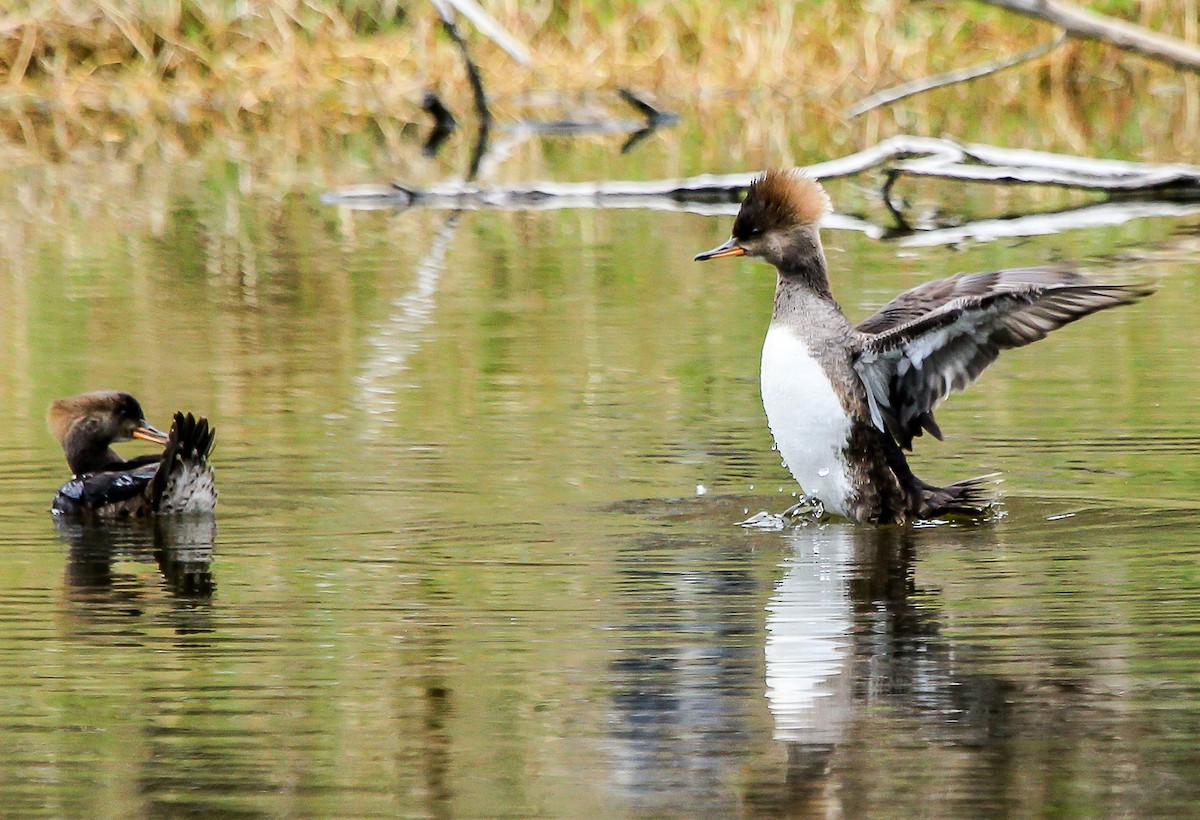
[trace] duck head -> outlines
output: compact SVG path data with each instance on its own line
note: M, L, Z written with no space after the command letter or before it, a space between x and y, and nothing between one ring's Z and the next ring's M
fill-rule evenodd
M817 224L830 210L829 198L818 181L795 170L770 169L752 182L734 223L730 238L725 243L695 256L696 261L744 255L761 258L774 265L783 275L796 268L809 268L819 260L822 272L824 265Z
M56 400L50 404L47 416L49 428L63 448L73 474L80 475L105 469L121 459L111 449L111 444L136 438L162 445L167 444L168 436L147 422L140 404L131 394L120 391L96 391Z

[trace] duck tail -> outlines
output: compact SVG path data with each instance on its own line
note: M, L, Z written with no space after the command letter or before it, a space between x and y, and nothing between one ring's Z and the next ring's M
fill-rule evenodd
M189 413L176 412L166 447L154 479L151 495L154 511L161 513L204 513L214 511L217 499L214 476L209 460L215 441L215 430L204 417L198 418Z
M923 482L922 493L925 508L922 512L922 518L932 518L948 515L955 515L977 517L987 514L998 502L998 495L995 486L1000 483L998 477L1000 473L991 473L950 484L944 487L937 487Z

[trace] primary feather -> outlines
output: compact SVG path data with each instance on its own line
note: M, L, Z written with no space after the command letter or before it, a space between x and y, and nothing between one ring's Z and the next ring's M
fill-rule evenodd
M1006 349L1019 347L1041 339L1052 331L1095 312L1135 301L1151 291L1146 286L1101 283L1073 270L1054 266L962 274L924 284L904 293L856 327L861 346L853 364L865 387L873 423L907 449L911 449L912 439L925 431L942 438L932 412L949 393L965 388Z

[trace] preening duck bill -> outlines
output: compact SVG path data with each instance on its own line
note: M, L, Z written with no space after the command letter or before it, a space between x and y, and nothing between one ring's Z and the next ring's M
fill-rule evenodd
M165 433L150 425L143 420L140 425L130 434L134 438L150 442L161 445L166 445L169 440L169 436Z
M708 251L703 252L694 256L694 261L703 261L718 258L744 255L745 251L737 242L735 238L731 236L726 242Z

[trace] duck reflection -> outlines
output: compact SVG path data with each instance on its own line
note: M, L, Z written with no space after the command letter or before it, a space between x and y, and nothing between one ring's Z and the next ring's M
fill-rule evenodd
M798 529L782 536L789 548L774 580L758 576L741 543L706 548L730 552L712 563L712 551L704 553L710 568L681 573L678 565L660 567L656 580L648 567L629 567L628 578L640 574L640 595L669 584L676 603L686 589L693 604L659 611L673 613L675 623L641 623L612 669L615 685L613 726L615 779L638 803L656 805L687 798L715 810L726 808L763 814L844 812L850 805L833 770L836 754L871 745L871 718L879 712L916 720L925 736L968 745L983 741L1005 718L1008 688L1002 680L966 670L941 632L936 597L916 586L913 571L918 550L982 548L995 537L989 527L922 529L831 524ZM751 766L740 794L728 787L762 735L758 692L764 692L770 735L783 749L782 761L768 752ZM778 548L779 534L759 534L762 549ZM642 629L659 636L659 642L636 639Z
M861 527L837 524L798 530L788 536L793 549L767 606L765 653L766 695L774 726L773 737L786 746L785 777L767 776L758 781L749 796L762 809L849 812L855 799L840 782L830 791L833 757L842 745L858 750L872 742L868 716L880 710L895 717L915 719L924 737L981 749L1009 721L1011 685L1000 678L972 671L958 659L954 646L940 634L941 613L930 594L916 585L913 572L918 548L972 549L989 544L995 536L991 527L953 528Z
M791 537L794 552L784 565L786 570L766 608L765 672L767 701L775 723L774 738L824 751L841 740L850 713L853 665L853 611L845 578L853 563L853 545L849 529L812 529Z
M157 588L166 592L175 603L175 611L187 616L176 625L179 632L205 631L204 619L195 616L205 611L215 588L212 566L216 531L215 517L210 515L159 517L153 520L97 522L55 517L55 524L60 538L70 546L65 572L67 598L74 612L92 622L118 620L140 615L155 594L155 585L147 583L144 574L119 568L120 563L156 563L161 581Z

